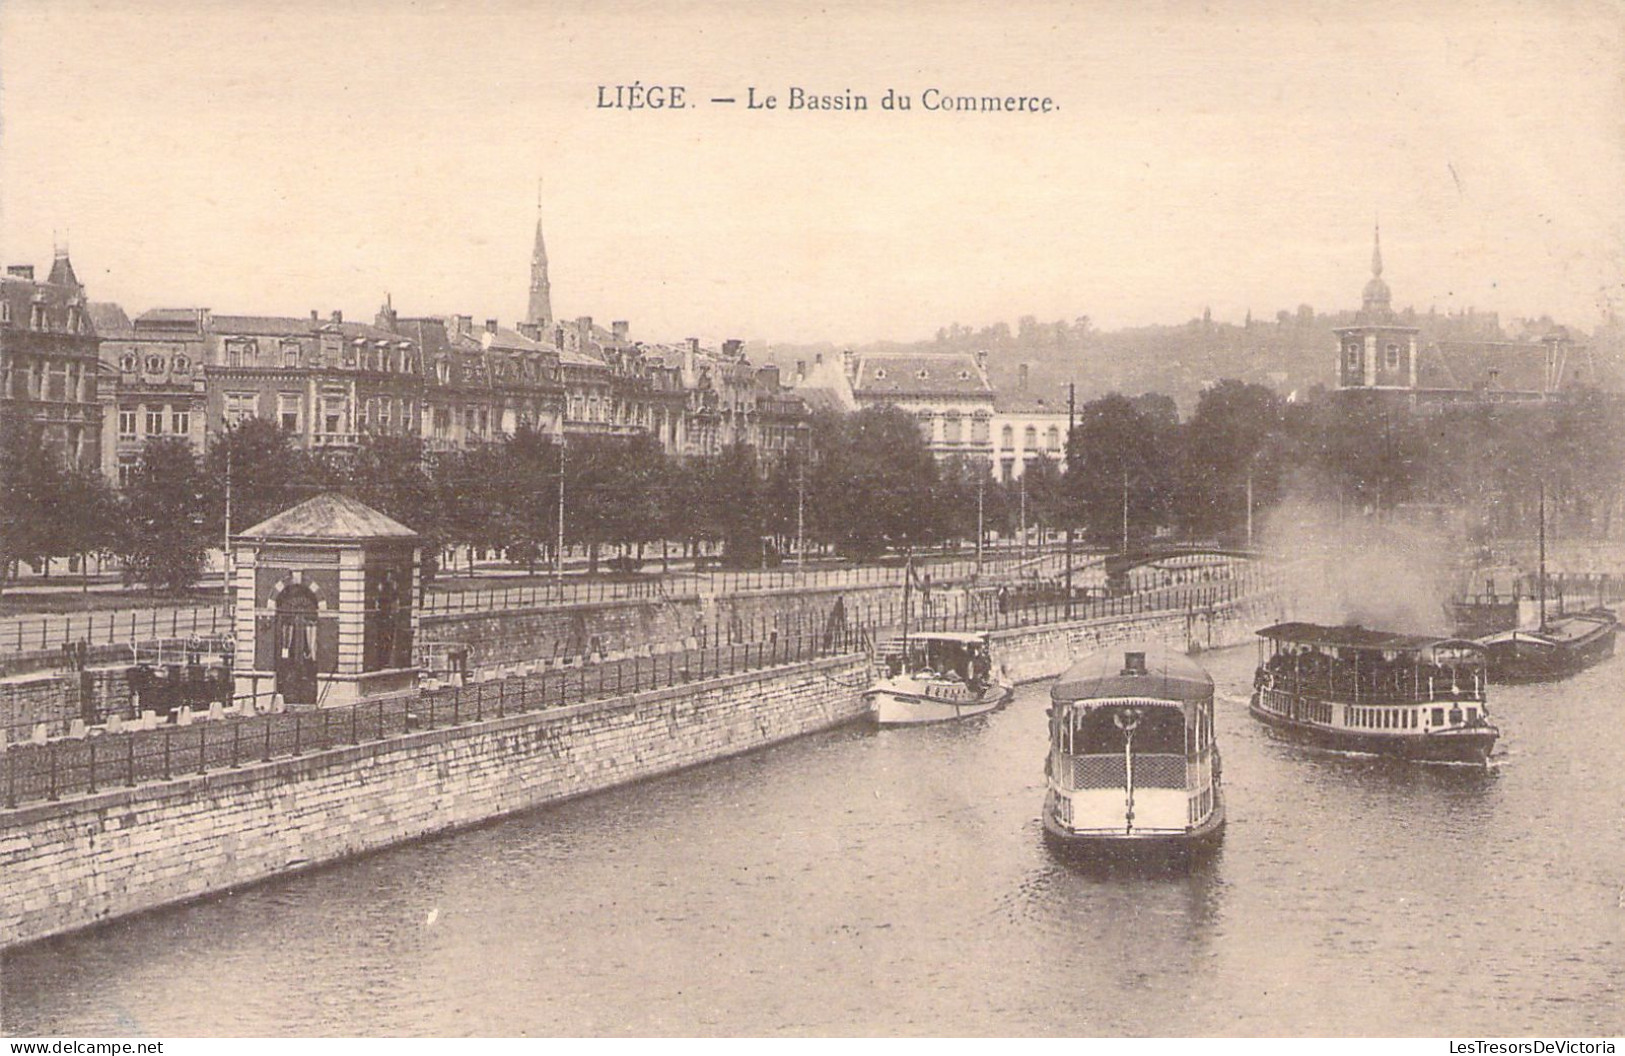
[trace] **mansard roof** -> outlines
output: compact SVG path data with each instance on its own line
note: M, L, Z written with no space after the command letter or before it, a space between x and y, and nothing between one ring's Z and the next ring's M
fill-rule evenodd
M1560 391L1581 383L1593 383L1598 380L1593 371L1589 349L1562 342L1555 345L1531 342L1445 341L1431 344L1420 350L1417 366L1417 388L1426 390L1493 391L1540 393ZM1553 362L1547 361L1553 353L1558 358Z
M853 383L854 390L859 396L880 397L899 395L993 396L994 389L973 355L966 353L868 353L859 358Z
M109 336L133 330L132 322L120 305L113 302L87 302L86 309L99 336Z

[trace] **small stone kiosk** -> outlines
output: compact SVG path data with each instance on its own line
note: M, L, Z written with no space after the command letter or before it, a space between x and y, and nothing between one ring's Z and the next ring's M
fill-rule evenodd
M419 536L403 525L353 499L338 493L323 493L235 535L235 690L238 700L252 699L260 711L277 703L291 707L338 706L416 687L419 673L412 660L419 619L415 603L419 570Z

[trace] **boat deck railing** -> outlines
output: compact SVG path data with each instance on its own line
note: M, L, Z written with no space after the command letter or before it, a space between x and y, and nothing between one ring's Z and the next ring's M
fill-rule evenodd
M1445 702L1482 702L1485 698L1485 684L1481 675L1473 684L1463 685L1458 681L1428 680L1419 685L1402 687L1386 686L1347 677L1316 675L1294 677L1290 672L1264 672L1259 676L1258 686L1300 696L1313 697L1319 700L1368 706L1411 706Z

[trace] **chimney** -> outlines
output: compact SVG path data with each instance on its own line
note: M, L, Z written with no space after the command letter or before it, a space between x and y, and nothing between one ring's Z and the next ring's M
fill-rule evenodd
M842 368L845 374L850 378L855 379L857 367L857 358L854 352L850 349L844 349L841 353Z
M612 332L614 339L617 343L624 343L628 341L629 337L629 321L624 320L612 321Z
M806 375L806 360L796 360L795 380L798 385L803 381Z
M730 358L743 358L743 341L739 339L726 339L723 344L723 355Z
M582 316L577 319L577 326L581 336L584 341L590 338L593 324L593 320L591 316Z
M472 316L467 314L460 314L455 317L456 321L456 333L459 335L466 335L472 333Z
M539 324L532 322L520 322L515 324L518 332L523 336L532 341L540 341L540 329Z
M822 365L822 354L823 353L819 352L815 354L815 365Z
M687 351L689 355L698 355L700 345L698 337L690 337L686 339Z
M770 392L777 392L781 387L781 380L778 367L773 364L767 364L760 368L758 375L763 387Z
M33 265L9 265L5 271L8 276L22 279L30 281L34 281L34 269Z
M343 316L341 310L333 310L331 313L331 322L335 324L342 324L343 320Z
M1025 393L1029 386L1029 372L1030 368L1028 363L1023 362L1019 365L1018 376L1018 391Z
M310 318L311 322L315 323L319 322L319 312L315 309L310 309Z
M488 318L485 322L485 331L490 334L496 334L498 329L498 320L493 318Z
M553 340L555 349L562 352L566 349L566 336L564 328L560 325L553 326Z
M989 352L985 349L977 351L975 357L978 369L985 374L987 367Z

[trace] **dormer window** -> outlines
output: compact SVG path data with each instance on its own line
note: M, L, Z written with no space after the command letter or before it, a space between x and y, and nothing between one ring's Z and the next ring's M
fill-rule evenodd
M150 374L159 374L163 372L164 368L164 361L162 356L154 354L146 357L146 372Z
M884 368L877 368L874 373L874 377L878 380L883 380L886 376L886 372Z
M926 380L929 376L929 370L922 368L916 372L916 377L920 380Z
M133 352L126 352L121 358L120 363L122 372L132 374L137 373L139 362L139 357Z
M183 354L177 354L172 361L172 369L175 374L185 374L189 372L190 366L189 358Z
M958 375L959 380L966 381L970 380L971 376L971 372L967 370L961 370Z

